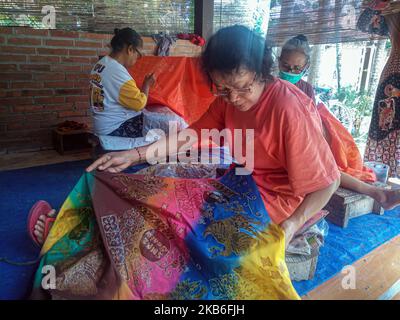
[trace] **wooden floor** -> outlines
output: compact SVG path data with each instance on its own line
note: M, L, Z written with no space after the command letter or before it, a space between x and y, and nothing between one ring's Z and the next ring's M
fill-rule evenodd
M0 158L0 171L18 169L37 166L73 161L89 159L92 157L89 152L71 154L69 155L62 155L58 154L55 150L50 150L48 151L35 152L23 153L15 153L3 155Z
M302 298L306 300L346 300L350 299L361 300L370 300L383 299L400 300L400 236L399 236L384 244L373 251L353 264L356 275L356 288L347 290L343 289L342 284L343 279L346 275L340 273L334 277L313 290ZM0 156L0 171L31 167L62 162L90 159L90 154L86 152L62 156L55 151L49 151L35 152L23 154L19 153Z
M358 300L376 300L380 298L386 300L400 300L400 235L379 247L353 264L356 276L355 289L344 290L342 286L342 282L348 273L340 273L304 296L303 299L314 300L349 300L353 299Z

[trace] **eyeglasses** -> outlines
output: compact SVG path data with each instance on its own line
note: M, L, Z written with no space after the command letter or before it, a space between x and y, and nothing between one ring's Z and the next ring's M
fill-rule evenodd
M297 66L299 65L292 66L284 62L283 63L281 59L280 62L280 69L283 71L292 73L296 74L300 74L301 73L308 68L309 64L308 60L306 64L307 65L301 66Z
M136 51L138 55L138 59L142 58L143 56L141 52L136 48L134 50Z
M238 95L245 95L251 93L252 93L252 89L254 85L257 78L257 74L255 74L253 79L251 83L245 88L229 88L221 90L219 89L212 83L210 89L213 95L219 97L224 97L228 96L232 93L234 92Z

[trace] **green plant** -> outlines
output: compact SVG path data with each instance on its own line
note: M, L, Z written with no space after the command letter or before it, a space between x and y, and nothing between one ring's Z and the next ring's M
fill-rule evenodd
M335 97L337 99L351 111L353 124L352 127L352 134L356 142L362 142L366 137L367 133L362 125L364 119L371 116L372 112L373 98L364 92L360 92L354 89L350 86L341 88L336 94Z

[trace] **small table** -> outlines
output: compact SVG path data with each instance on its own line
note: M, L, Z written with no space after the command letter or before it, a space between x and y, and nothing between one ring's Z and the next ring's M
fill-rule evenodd
M53 133L53 143L55 148L57 152L61 154L61 155L74 153L79 152L91 151L92 147L88 141L90 134L90 132L86 130L75 130L63 131L58 129L54 129L52 133Z

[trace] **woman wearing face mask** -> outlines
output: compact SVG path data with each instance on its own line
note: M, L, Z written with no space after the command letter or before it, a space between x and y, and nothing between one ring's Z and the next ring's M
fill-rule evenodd
M273 62L271 49L265 46L263 39L255 33L242 26L234 26L221 29L211 37L202 56L203 66L212 84L212 91L218 97L205 114L184 133L196 141L200 135L200 129L254 129L255 139L254 170L252 174L261 194L268 212L274 222L281 225L286 233L288 243L296 231L307 221L323 208L338 186L339 172L332 155L321 131L319 116L314 106L302 92L293 86L270 75L270 70ZM87 170L91 171L97 168L110 172L119 172L132 165L145 161L147 146L124 152L106 154L93 163ZM152 147L162 149L163 145L172 139L176 141L176 136L170 136L155 143ZM184 143L178 141L178 148Z
M376 181L376 177L372 170L364 166L358 148L351 135L340 122L333 116L322 102L317 102L317 109L321 117L324 135L331 149L341 173L341 181L340 186L370 196L380 203L384 209L391 209L400 204L400 194L398 191L383 189L367 183ZM303 35L299 35L285 42L279 61L279 77L295 85L300 89L315 102L315 98L313 86L309 83L301 79L307 71L310 65L311 50L307 38Z
M131 28L124 28L123 30L115 29L115 34L111 41L111 46L112 50L110 54L105 56L97 62L91 72L90 78L91 90L91 108L93 113L94 123L94 131L96 135L105 135L134 138L142 136L143 118L141 111L146 105L150 87L154 86L155 80L152 74L146 76L142 87L142 91L136 86L136 82L129 73L127 69L133 66L136 62L142 56L140 52L143 42L139 34Z
M282 49L281 55L279 59L279 77L295 85L306 94L315 102L315 96L313 86L302 79L308 70L310 65L311 51L307 37L303 35L299 35L292 38L285 43Z

